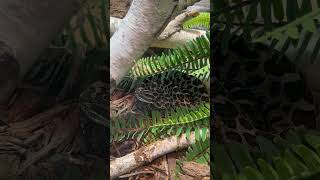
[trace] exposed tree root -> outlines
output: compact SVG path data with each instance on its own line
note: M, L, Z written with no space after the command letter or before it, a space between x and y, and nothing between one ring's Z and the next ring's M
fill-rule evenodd
M23 175L30 170L29 167L35 168L42 163L41 161L57 153L62 153L70 143L71 145L79 125L77 108L73 108L72 106L64 106L60 105L29 119L23 121L10 123L9 126L3 127L2 125L0 132L0 167L6 167L5 172L0 172L0 178L7 178L14 175ZM5 165L10 161L10 167Z

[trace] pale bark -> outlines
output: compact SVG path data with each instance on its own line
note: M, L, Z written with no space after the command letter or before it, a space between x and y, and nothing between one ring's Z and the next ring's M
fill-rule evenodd
M202 35L205 35L206 31L200 30L183 30L178 32L177 32L171 36L166 39L162 40L154 40L156 41L151 44L151 47L164 48L176 48L176 47L184 45L185 43Z
M2 0L0 3L0 40L13 51L13 55L19 66L18 71L15 67L5 66L0 62L0 72L11 72L11 71L21 78L29 69L33 64L38 56L54 37L68 21L75 12L77 7L76 4L77 0L66 0L58 3L54 0ZM1 97L9 97L17 83L11 83L7 85L0 80L0 100L1 99L6 99ZM0 104L4 103L5 100L1 100ZM6 91L2 90L6 89Z
M192 132L189 139L190 140L186 139L186 134L183 134L179 137L173 136L160 141L158 141L149 145L129 154L111 161L110 164L110 175L111 179L113 179L136 168L151 162L155 159L169 153L186 148L190 145L195 143L195 134L196 133ZM209 132L207 129L207 136L209 136Z
M187 10L196 10L200 12L210 12L210 1L208 0L201 0L201 1L196 3L192 6L188 7Z
M206 32L207 31L199 30L195 30L189 29L191 30L182 30L177 32L173 34L169 37L163 40L155 39L153 43L152 41L151 47L164 48L175 48L179 46L183 45L188 41L205 34ZM119 27L122 21L122 19L111 17L110 20L110 31L111 37Z
M132 3L128 13L124 19L119 28L112 37L110 41L110 71L111 93L114 88L126 74L133 65L135 60L139 59L150 46L170 21L179 12L188 6L194 4L197 0L185 2L179 0L180 5L176 0L134 0Z
M183 163L182 161L181 169L183 173L194 178L196 178L200 179L204 177L209 177L210 175L210 168L208 164L201 164L191 161L184 161Z

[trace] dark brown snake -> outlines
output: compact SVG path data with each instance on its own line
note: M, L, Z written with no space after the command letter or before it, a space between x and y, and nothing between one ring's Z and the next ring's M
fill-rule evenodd
M288 130L288 129L302 125L308 128L314 128L316 125L316 107L310 90L307 86L303 75L294 64L279 52L261 44L246 44L242 38L236 36L232 38L229 51L224 56L218 49L215 53L214 66L214 76L211 82L212 91L211 96L215 112L215 117L214 130L218 141L238 140L244 143L249 143L258 135L278 135Z
M137 110L144 111L150 111L154 110L163 111L176 108L174 107L185 107L197 105L205 101L209 101L209 96L205 86L200 80L193 76L177 71L170 71L170 73L163 73L151 76L143 80L143 81L136 89L134 94L135 94L136 101L135 105Z
M158 74L145 78L142 82L138 83L133 93L129 94L124 97L117 100L111 103L111 115L128 118L128 115L133 115L137 116L141 115L144 116L151 113L153 111L159 111L162 115L169 110L173 110L177 107L188 107L197 105L204 101L209 102L209 96L205 86L200 80L193 76L177 71L171 71L170 73L166 72Z

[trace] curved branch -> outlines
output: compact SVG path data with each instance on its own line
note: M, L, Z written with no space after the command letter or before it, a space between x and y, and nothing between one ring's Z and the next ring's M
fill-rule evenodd
M207 31L199 30L182 30L173 34L169 37L163 40L155 39L153 43L152 41L151 47L166 48L175 48L178 46L183 45L188 41L205 34L206 32ZM113 17L110 17L110 32L111 36L117 31L122 21L122 19Z

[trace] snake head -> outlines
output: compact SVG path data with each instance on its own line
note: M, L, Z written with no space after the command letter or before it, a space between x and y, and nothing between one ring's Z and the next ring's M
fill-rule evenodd
M107 90L108 86L106 83L100 82L95 82L82 92L79 99L80 101L80 109L83 114L89 119L94 122L101 125L106 126L108 121L107 120L107 110L108 112L107 103L107 96L109 95Z
M140 87L138 88L137 88L135 92L135 96L139 101L150 104L153 103L154 103L155 98L156 99L155 95L152 91L148 90L144 89L146 88Z

